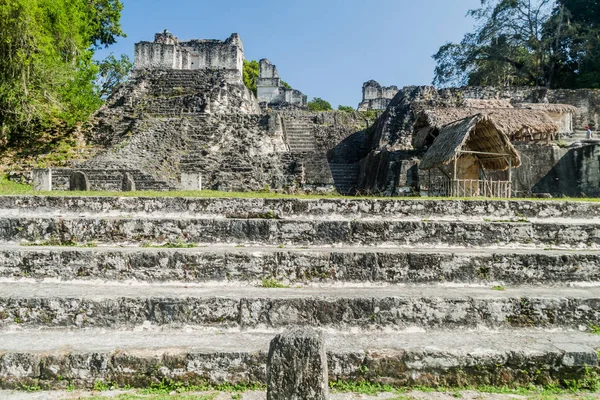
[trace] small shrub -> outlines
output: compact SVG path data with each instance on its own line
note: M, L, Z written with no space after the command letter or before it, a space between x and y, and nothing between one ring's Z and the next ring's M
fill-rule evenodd
M180 240L176 241L178 242L168 242L162 245L156 245L149 243L145 243L141 245L141 247L146 248L194 248L198 246L194 243L187 243Z
M349 106L339 105L338 107L338 111L346 112L351 113L355 111L355 109L354 108Z
M590 324L589 327L590 332L596 335L600 335L600 326L592 324Z
M313 98L313 100L309 101L307 104L308 109L311 111L332 111L333 109L330 103L320 98Z
M283 284L276 280L272 278L264 278L261 283L261 287L266 288L288 288L291 286Z

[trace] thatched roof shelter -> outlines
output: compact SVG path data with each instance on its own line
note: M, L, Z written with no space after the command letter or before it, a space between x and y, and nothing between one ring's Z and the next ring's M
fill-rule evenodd
M444 126L456 121L479 114L487 115L493 122L496 128L513 141L547 141L553 138L559 129L557 124L546 111L520 108L494 108L487 109L452 107L439 107L420 111L414 126L415 130L414 147L421 148L430 142Z
M468 108L485 109L508 108L515 108L512 104L509 99L470 99L468 98L463 100L464 107Z
M454 122L444 126L430 148L420 162L419 168L427 170L449 164L461 155L461 151L473 154L478 158L483 168L490 170L506 170L512 167L516 168L522 164L518 153L504 132L504 127L497 125L496 120L489 115L477 114Z
M566 104L550 103L519 103L515 105L516 108L532 110L539 110L544 111L550 113L560 114L575 113L577 110L577 108L571 105Z

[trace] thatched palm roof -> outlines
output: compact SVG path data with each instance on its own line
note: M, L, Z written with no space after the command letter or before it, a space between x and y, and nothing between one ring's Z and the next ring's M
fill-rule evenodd
M506 135L490 115L478 114L454 122L443 127L434 142L420 162L419 168L427 170L449 164L453 160L460 150L486 153L503 154L508 155L505 157L488 154L475 154L485 169L492 170L507 170L511 165L516 168L522 164L518 153Z
M574 113L577 111L577 108L571 105L554 103L519 103L515 105L516 108L534 110L539 110L551 113L561 114Z
M515 108L512 104L509 99L470 99L468 98L463 100L464 107L468 108L485 109L508 108Z
M495 127L511 139L516 141L525 140L543 140L551 138L558 132L559 127L546 111L520 108L502 108L484 109L453 107L439 107L421 111L415 124L415 135L414 144L417 149L423 147L427 136L453 122L478 114L486 115L492 119Z

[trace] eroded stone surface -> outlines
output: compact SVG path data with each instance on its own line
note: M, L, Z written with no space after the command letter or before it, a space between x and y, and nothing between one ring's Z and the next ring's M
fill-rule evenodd
M69 190L74 191L86 191L90 190L90 186L89 181L85 173L81 171L73 171L70 176L69 183Z
M402 283L414 284L423 283L436 284L453 283L495 285L529 284L534 285L596 284L600 279L600 254L595 251L563 251L502 249L486 250L406 248L324 248L302 249L297 248L212 246L188 249L116 248L27 247L13 245L0 247L0 277L19 278L74 280L96 280L159 282L181 282L198 283L211 281L252 283L271 278L289 284L326 284L353 283L357 284Z
M0 196L0 213L13 216L17 213L29 214L62 215L89 213L100 213L105 216L114 215L183 216L246 214L253 213L257 214L270 212L282 218L307 217L328 217L337 216L351 218L404 218L435 219L439 217L453 217L462 219L475 218L493 220L527 219L568 218L591 220L600 218L600 202L548 201L538 201L448 200L442 201L413 199L409 200L363 199L291 199L225 198L136 197Z
M36 385L46 388L65 388L70 382L76 387L92 387L96 381L143 387L164 379L190 383L209 382L213 384L228 382L232 384L266 383L266 365L269 342L277 332L248 332L238 333L214 331L109 331L91 330L78 332L50 331L0 332L0 363L1 387L7 388ZM575 332L506 331L494 332L449 331L429 333L324 333L330 382L360 380L400 385L450 386L463 385L514 385L543 384L556 380L577 376L584 370L595 374L598 363L595 349L599 346L598 337Z
M276 220L268 218L258 219L188 218L128 218L124 217L104 218L93 217L85 218L2 217L0 221L0 242L10 243L27 242L34 243L48 241L55 243L84 242L109 243L117 244L159 242L208 244L217 243L238 243L271 245L278 244L302 246L309 245L426 246L512 246L539 247L560 246L566 248L597 248L600 244L600 222L594 222L577 224L562 222L501 222L484 223L472 221L356 220L341 219L329 220L304 219Z
M278 335L271 342L267 362L267 400L326 400L329 392L327 360L323 338L321 333L309 328L296 327L289 329Z
M560 288L520 287L502 291L473 287L406 286L331 288L324 289L319 287L274 289L232 285L191 286L177 285L133 285L99 284L89 285L21 282L17 283L3 283L0 295L0 327L120 327L124 328L147 324L178 327L189 325L213 327L254 328L267 327L316 326L340 329L361 328L375 330L384 328L398 330L412 328L439 329L525 327L555 328L566 327L587 329L590 325L600 325L600 288Z

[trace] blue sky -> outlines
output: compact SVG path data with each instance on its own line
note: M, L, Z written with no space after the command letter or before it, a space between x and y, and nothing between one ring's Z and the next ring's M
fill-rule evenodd
M168 0L123 0L122 27L128 36L109 48L98 53L98 58L112 53L133 55L134 43L144 40L153 40L154 33L167 29L182 39L202 38L223 40L234 32L239 33L244 44L246 60L267 58L277 65L280 76L293 87L305 93L309 98L320 97L330 101L334 107L340 104L356 107L361 99L362 83L372 78L384 85L405 86L431 84L435 62L430 58L445 41L459 41L466 32L472 29L473 21L465 17L467 11L478 6L481 0L271 0Z

